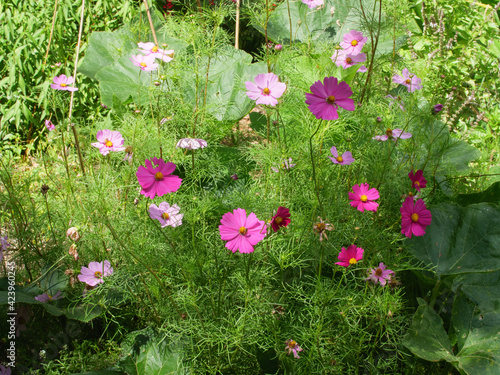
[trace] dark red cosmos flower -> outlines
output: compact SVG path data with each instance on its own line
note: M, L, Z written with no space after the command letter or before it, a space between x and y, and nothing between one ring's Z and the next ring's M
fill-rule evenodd
M275 216L274 215L271 222L271 226L274 232L278 231L280 227L285 227L289 225L291 221L289 218L290 217L290 213L288 208L282 207L280 206Z

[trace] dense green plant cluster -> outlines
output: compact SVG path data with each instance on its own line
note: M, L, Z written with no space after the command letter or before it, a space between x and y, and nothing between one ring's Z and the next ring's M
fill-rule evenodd
M439 374L443 373L494 374L499 368L498 284L500 235L499 183L478 176L498 162L488 155L499 141L485 139L485 153L456 136L448 128L449 117L432 109L442 97L437 88L455 81L450 74L443 79L411 52L420 53L417 45L406 44L406 25L398 15L408 15L410 8L393 3L345 1L325 0L326 6L311 10L301 2L289 0L269 10L265 1L243 4L242 12L268 41L254 56L232 47L232 37L223 26L236 12L231 1L203 2L173 5L181 9L168 14L152 9L151 19L159 46L175 50L174 59L152 72L142 71L129 60L138 53L137 43L154 39L144 6L138 13L123 5L121 16L101 5L100 17L117 22L85 31L88 44L78 67L78 107L73 116L79 124L79 155L65 120L70 92L50 90L51 76L45 72L73 74L71 69L43 67L42 50L30 60L40 69L37 84L45 87L42 119L51 117L57 129L37 134L43 138L30 164L21 163L6 146L1 149L0 188L0 236L9 236L2 271L15 262L17 308L27 324L16 339L18 361L29 374L175 374ZM355 111L339 110L338 121L317 120L303 100L312 83L335 76L352 87ZM219 231L222 216L240 207L267 223L267 235L250 254L228 251ZM401 232L401 204L412 190L408 172L423 169L428 184L415 199L424 199L433 216L424 236L407 239ZM178 191L151 200L142 194L136 172L152 156L174 163L182 184ZM345 33L354 28L369 36L366 46L368 73L357 72L359 65L343 70L330 59ZM277 106L257 106L245 93L245 83L272 70L287 87ZM361 212L349 204L348 192L362 182L379 191L378 210ZM149 215L150 204L164 201L181 207L182 225L164 228ZM98 130L118 130L124 138L127 151L101 154L93 145ZM90 262L110 260L114 272L94 288L77 279ZM424 89L411 92L391 81L405 67L422 79ZM347 267L336 265L341 248L354 244L364 250L363 258ZM376 269L382 262L396 273L385 286L366 280L370 269ZM269 224L279 206L290 209L291 224L274 233ZM351 152L355 160L350 166L332 163L330 147ZM179 138L203 138L209 145L193 151L176 147ZM387 129L401 129L412 134L411 138L378 142L375 135L391 134ZM0 311L7 312L7 280L0 278ZM75 33L54 41L54 51L75 43ZM60 291L64 298L43 303L33 297ZM454 48L446 60L440 51L439 71L452 65ZM298 359L287 348L291 339L301 346ZM101 103L110 108L107 117L95 113ZM422 30L422 44L438 36ZM472 33L465 47L469 53L476 34ZM448 22L458 26L464 18L457 15ZM434 3L436 13L446 4Z

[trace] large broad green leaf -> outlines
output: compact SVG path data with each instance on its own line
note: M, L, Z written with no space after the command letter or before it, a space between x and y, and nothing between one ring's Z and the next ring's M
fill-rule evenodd
M500 270L491 272L468 274L461 275L454 280L453 289L457 290L460 286L460 290L464 293L474 302L478 305L479 310L483 313L487 313L492 312L500 315Z
M435 207L431 210L432 214L432 222L426 229L426 234L421 237L414 237L410 239L411 250L418 259L433 267L439 277L450 275L474 272L491 272L500 269L500 210L497 206L485 203L463 207L455 204L445 203Z
M429 361L438 361L445 360L449 362L453 362L455 358L452 352L450 341L443 326L443 322L439 315L434 312L423 299L418 299L419 303L418 309L413 317L413 321L411 326L402 343L411 350L416 355Z
M66 308L63 312L68 318L78 320L84 322L88 322L92 320L102 314L103 310L100 305L92 304L88 304L84 305Z
M151 81L157 77L157 72L143 72L129 60L134 55L140 55L137 43L141 40L139 34L132 32L127 25L114 32L95 32L91 35L89 46L84 57L79 65L78 70L89 77L99 81L101 94L101 101L111 109L117 103L126 102L129 97L144 106L150 101L150 87L155 88ZM156 33L159 45L165 44L177 54L186 48L187 42L167 36L168 30L163 29ZM159 30L162 21L156 20L156 26ZM141 41L149 41L153 38L146 35L147 40Z
M220 49L211 60L206 95L206 110L220 121L227 122L231 122L239 120L251 110L255 105L255 101L249 99L245 92L246 92L244 81L253 81L256 75L262 73L267 73L267 68L263 62L252 64L252 56L241 50L237 50L230 46ZM183 81L184 86L183 91L186 99L194 106L196 99L196 82L193 72L185 71ZM203 78L199 84L198 89L199 96L198 105L202 105L205 99L205 74L202 74ZM205 65L209 61L203 61Z
M451 363L463 373L473 375L494 375L500 373L500 337L499 333L500 321L500 315L490 314L481 318L471 316L470 311L467 311L466 322L458 323L463 344L457 355L453 354L450 341L443 326L443 322L439 315L423 301L419 299L419 307L414 315L412 324L402 343L416 355L429 361L438 361L445 360ZM456 317L453 322L456 323Z
M127 28L122 28L114 32L93 32L90 37L89 46L84 57L79 65L78 70L92 79L96 79L96 74L106 67L111 65L122 57L131 55L134 50L134 54L138 54L137 45L135 42L134 34Z
M329 0L325 0L325 6L314 9L309 9L307 5L298 0L289 0L289 2L283 1L270 15L267 25L267 34L269 39L277 43L290 44L290 34L293 42L306 42L321 39L334 39L338 32L339 26L336 22L337 19L343 20L346 19L350 7L345 2ZM264 34L264 28L262 25L254 24L255 28ZM337 14L332 15L331 6L335 6ZM350 5L350 0L346 2ZM287 4L291 9L288 10Z
M169 344L166 338L150 328L128 334L122 345L122 348L125 354L120 360L119 365L128 375L161 375L174 374L179 375L188 374L181 362L180 354L175 350L174 345Z
M457 202L462 205L467 205L477 203L488 202L498 204L500 203L500 182L495 182L484 191L478 193L468 194L459 194L457 197Z
M93 371L82 373L73 373L69 375L121 375L125 374L121 371L113 370L95 370L97 371Z

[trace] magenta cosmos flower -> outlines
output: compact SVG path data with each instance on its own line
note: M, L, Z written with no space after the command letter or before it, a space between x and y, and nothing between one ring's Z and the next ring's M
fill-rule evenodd
M381 286L385 286L388 280L390 280L392 275L394 274L394 271L387 269L384 263L380 263L378 267L379 268L371 269L369 270L370 274L368 278L365 279L365 281L369 281L370 280L374 282L375 283L380 282Z
M174 171L176 167L175 163L169 162L165 163L164 159L155 158L145 160L146 167L140 165L136 174L136 175L142 188L141 193L147 197L153 199L156 195L161 196L171 192L174 192L178 190L182 182L181 178L175 175L171 175ZM158 166L153 167L153 163Z
M356 56L361 53L362 48L367 41L367 37L363 37L362 32L354 30L352 30L348 33L344 34L342 43L340 41L340 46L342 47L345 54L352 55Z
M413 74L412 75L406 67L402 71L402 76L396 75L393 76L393 82L396 83L401 84L407 87L407 91L411 93L415 91L416 90L422 89L421 80L422 79L418 78Z
M335 146L333 146L330 150L333 156L334 157L329 157L332 161L333 163L343 165L347 165L352 164L355 160L352 156L351 152L347 151L342 154L342 156L339 155Z
M401 231L406 237L411 238L412 234L416 236L423 236L425 233L425 227L431 224L432 217L431 212L427 209L424 201L420 199L415 202L413 196L407 196L400 209L402 217Z
M278 76L272 73L268 73L264 74L258 74L255 78L255 83L248 81L244 82L248 91L246 93L251 100L256 100L256 104L261 104L274 106L278 104L278 100L277 99L281 97L286 89L286 84L278 81Z
M159 220L162 228L169 226L176 227L182 224L183 214L179 214L180 209L178 205L175 204L171 206L166 202L161 202L158 206L151 204L149 208L150 217L155 220Z
M306 4L309 8L309 9L313 9L319 6L324 4L324 0L302 0L302 3Z
M49 120L45 120L45 125L48 130L48 131L52 131L55 130L55 125Z
M324 84L317 80L310 88L313 93L306 93L306 100L305 102L310 110L316 118L326 120L333 120L338 119L337 109L339 106L347 110L352 111L355 109L354 100L349 98L353 93L351 89L347 83L343 81L339 84L337 78L333 77L325 77Z
M156 45L152 42L145 43L140 42L138 45L140 52L141 52L147 56L153 56L156 58L168 63L169 62L173 59L174 51L175 50L165 50L161 49Z
M179 140L176 146L176 148L184 148L190 150L192 150L207 147L207 143L205 140L201 139L184 138L180 140Z
M155 60L155 56L153 55L149 55L145 56L141 55L132 55L132 56L129 61L132 61L134 65L139 67L143 71L147 71L147 72L156 70L158 68L158 64L154 62Z
M412 134L408 132L403 132L403 130L398 128L392 130L388 128L385 135L378 135L372 138L373 139L380 141L386 141L390 139L392 140L403 139L408 139L412 137Z
M95 286L100 283L104 283L103 278L109 276L113 274L113 269L110 265L110 261L106 260L103 262L90 262L88 268L83 266L82 266L80 275L78 275L78 279L83 282L90 286Z
M241 253L250 253L254 251L254 246L266 236L267 231L267 227L264 221L260 221L252 211L247 218L245 209L238 208L234 210L223 215L219 227L220 234L223 241L228 241L225 246L226 248L230 249L233 253L237 250Z
M277 211L276 215L272 217L271 224L271 226L274 232L278 231L280 227L285 227L289 225L291 221L289 218L290 218L290 213L288 208L282 207L280 206Z
M412 187L414 188L420 192L421 188L425 188L427 182L423 176L423 170L418 170L414 175L414 171L413 170L407 174L412 182Z
M53 80L54 84L51 84L51 88L58 90L69 91L77 91L78 89L74 87L72 87L68 86L74 83L74 79L72 76L68 77L66 75L62 74L62 75L54 77Z
M54 295L52 296L47 293L42 294L35 297L35 301L36 300L40 302L45 303L55 300L62 299L63 297L60 290Z
M303 349L299 346L295 340L291 340L291 339L286 341L286 345L285 350L288 350L288 354L289 354L293 353L294 357L294 358L298 359L300 358L298 354L299 351L300 353Z
M373 201L380 197L378 191L374 188L370 189L368 183L364 183L360 186L356 184L352 187L354 193L349 192L349 199L351 199L350 205L353 207L357 207L358 211L364 212L364 210L376 212L379 204Z
M97 137L98 142L91 143L91 145L99 149L100 153L103 155L107 155L111 151L121 151L125 150L125 146L123 148L124 140L120 132L116 131L112 131L108 129L104 129L97 132L96 139Z
M345 267L349 267L351 265L355 264L360 260L361 260L363 256L364 250L361 248L356 247L356 245L350 245L347 249L343 247L342 247L341 251L338 256L338 258L340 262L336 262L335 264Z
M352 66L357 65L361 63L366 61L366 53L360 53L356 55L348 54L341 50L337 50L331 57L332 61L338 66L342 66L345 70ZM356 71L361 72L366 72L367 68L363 65Z
M3 251L7 249L10 245L11 244L7 242L8 236L4 236L6 237L0 237L0 264L4 256L3 253Z

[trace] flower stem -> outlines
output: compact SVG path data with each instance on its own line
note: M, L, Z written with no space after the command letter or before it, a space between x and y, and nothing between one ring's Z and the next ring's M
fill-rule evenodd
M313 179L315 190L316 195L318 203L318 205L319 205L321 209L322 207L319 195L319 190L316 178L316 174L314 158L313 151L312 140L319 130L320 127L323 121L324 120L321 120L318 125L318 126L316 130L311 136L309 141L310 149L310 154L312 166Z

